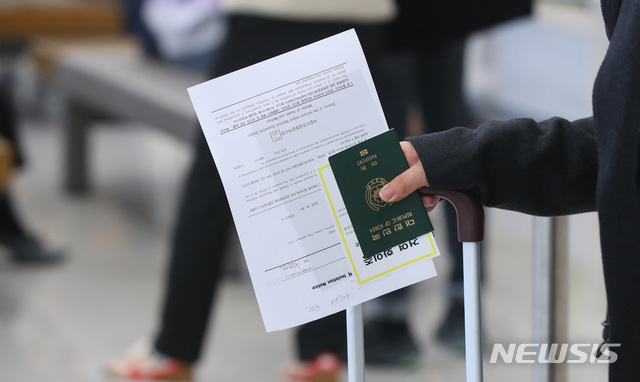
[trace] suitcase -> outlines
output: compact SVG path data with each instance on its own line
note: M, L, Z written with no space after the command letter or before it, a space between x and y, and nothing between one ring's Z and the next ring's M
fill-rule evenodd
M465 318L465 348L466 378L467 382L483 382L481 325L480 302L480 281L479 244L484 238L484 210L476 195L466 191L434 192L424 189L420 191L424 195L438 196L452 203L456 211L458 226L458 240L463 243L464 310ZM364 382L364 339L362 306L358 305L347 309L346 313L347 325L347 336L348 382Z

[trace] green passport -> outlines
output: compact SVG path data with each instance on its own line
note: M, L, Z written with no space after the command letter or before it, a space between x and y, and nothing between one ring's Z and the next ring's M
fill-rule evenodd
M432 231L433 227L417 192L398 202L386 203L379 196L379 191L390 181L409 167L399 143L395 130L390 130L329 157L330 164L357 238L365 258L369 257L400 244Z

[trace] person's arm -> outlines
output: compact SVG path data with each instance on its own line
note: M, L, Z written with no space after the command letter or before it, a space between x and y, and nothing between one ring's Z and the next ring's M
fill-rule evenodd
M383 199L399 200L409 193L423 186L428 186L435 190L474 190L485 205L537 215L563 215L595 210L595 193L598 165L592 117L571 122L560 118L553 118L542 122L536 122L530 119L519 119L487 122L476 129L456 128L443 132L407 138L415 149L421 166L417 166L407 154L411 169L393 180L380 194ZM405 154L413 150L405 148Z

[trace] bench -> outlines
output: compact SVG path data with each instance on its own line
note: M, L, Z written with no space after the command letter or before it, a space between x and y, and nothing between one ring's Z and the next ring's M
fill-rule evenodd
M64 128L64 183L66 191L77 193L86 192L89 186L89 149L87 140L91 125L100 120L125 119L140 122L152 128L158 129L181 141L190 141L197 125L197 120L186 89L202 81L203 76L145 58L136 44L126 43L82 44L64 49L55 56L55 85L60 93L62 106L61 124Z
M42 35L98 34L122 32L123 27L123 19L118 0L58 0L54 1L48 0L2 0L0 4L0 41L19 41Z
M67 192L76 194L87 193L90 185L88 140L92 125L102 120L120 119L141 122L150 128L159 130L180 141L190 144L198 126L196 116L186 89L201 82L204 76L145 58L136 43L126 40L115 41L107 39L98 44L91 40L85 41L75 40L72 44L56 42L54 46L45 44L40 46L40 53L34 53L40 75L51 81L60 93L62 110L60 123L64 136L64 186ZM229 275L247 277L247 272L236 233L232 233L228 239L230 243L224 271Z

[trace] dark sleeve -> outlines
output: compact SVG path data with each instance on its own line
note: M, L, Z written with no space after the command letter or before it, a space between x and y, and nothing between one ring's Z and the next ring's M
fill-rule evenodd
M475 129L455 128L442 132L407 138L415 147L419 155L431 188L435 190L474 190L485 205L542 216L572 214L595 210L595 194L598 165L592 117L571 122L560 118L553 118L540 122L529 119L519 119L487 122Z

